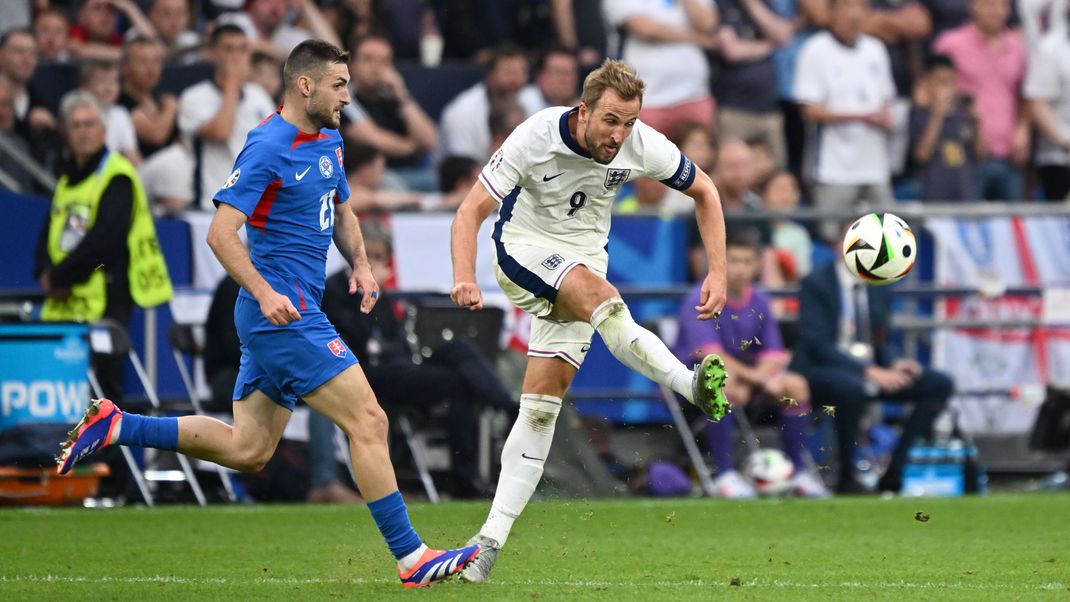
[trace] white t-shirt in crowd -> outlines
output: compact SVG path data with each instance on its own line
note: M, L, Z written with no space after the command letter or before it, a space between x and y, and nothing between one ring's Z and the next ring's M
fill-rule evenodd
M655 178L678 190L690 188L697 169L665 136L638 120L613 161L608 166L596 162L570 135L567 122L571 109L567 107L551 107L533 115L514 130L482 170L478 178L491 195L501 203L494 231L495 240L506 243L535 245L550 248L565 248L588 257L597 257L605 253L610 225L612 206L621 185L628 181L643 177Z
M197 133L204 124L214 119L222 103L222 92L211 79L187 88L180 97L177 122L180 131L185 137L194 159L194 186L198 185L197 206L205 210L214 210L212 197L226 181L232 170L233 164L244 144L248 132L276 110L276 105L260 85L249 83L244 83L233 127L226 143L211 142L197 137Z
M1037 49L1036 60L1030 61L1023 88L1023 95L1030 100L1047 101L1050 105L1052 113L1064 137L1070 140L1070 40L1064 30L1056 30L1043 39ZM1054 165L1067 166L1070 160L1066 151L1058 147L1043 134L1038 133L1037 161L1038 165Z
M478 162L484 161L490 152L491 136L489 122L490 103L485 84L481 82L462 92L444 108L441 119L441 144L443 156L460 156L469 157Z
M112 105L107 109L106 122L106 145L109 150L122 153L135 152L139 150L136 134L136 130L129 112L126 108L120 105Z
M698 100L709 96L709 70L707 57L697 44L682 42L660 42L641 40L622 32L621 59L633 66L646 84L643 105L650 108L666 108L686 102ZM634 16L645 16L661 24L681 28L690 28L690 23L684 9L684 1L668 2L653 0L611 0L603 3L603 12L610 27L619 31L627 19ZM712 8L713 0L703 0Z
M822 31L805 42L798 56L795 78L795 96L799 103L821 106L832 112L844 114L863 114L876 111L894 100L896 92L887 51L883 43L872 37L862 34L853 47L844 46L830 32ZM887 133L882 129L859 122L842 122L820 125L811 150L812 176L818 183L850 185L887 183L891 175Z
M522 88L517 95L517 101L524 109L527 116L530 116L550 106L548 102L537 85L533 83L529 83Z

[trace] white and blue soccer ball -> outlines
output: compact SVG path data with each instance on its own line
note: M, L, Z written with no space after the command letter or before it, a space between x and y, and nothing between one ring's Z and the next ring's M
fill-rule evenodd
M850 272L864 282L877 285L886 285L899 281L910 271L916 261L917 249L915 235L905 221L890 213L870 213L856 220L845 233L842 250L845 263Z
M795 474L795 469L791 460L782 452L776 449L758 449L748 456L743 467L743 473L752 483L756 491L763 496L773 496L785 494L791 487L791 481Z

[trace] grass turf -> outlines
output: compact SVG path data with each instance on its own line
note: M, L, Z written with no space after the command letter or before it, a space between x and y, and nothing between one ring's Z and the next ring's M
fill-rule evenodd
M519 521L489 583L474 585L450 582L425 591L406 591L398 585L389 556L364 507L276 506L94 510L70 509L0 509L0 595L9 600L68 599L166 600L171 599L379 599L408 596L442 599L527 599L668 600L729 598L773 600L826 599L936 599L989 600L1070 598L1070 544L1066 536L1070 518L1070 498L1055 493L956 499L902 499L766 500L738 503L706 500L535 502ZM415 504L409 509L419 531L434 546L461 544L483 520L486 503L447 503L439 505ZM919 511L932 517L926 523L915 519Z

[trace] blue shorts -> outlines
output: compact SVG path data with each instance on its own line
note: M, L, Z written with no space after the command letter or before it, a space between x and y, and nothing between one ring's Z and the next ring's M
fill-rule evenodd
M241 342L241 363L233 394L234 401L242 399L258 389L284 408L293 411L297 399L311 392L357 362L356 357L340 338L334 327L318 308L301 312L302 319L284 326L273 326L262 314L258 303L240 294L234 308L235 323Z

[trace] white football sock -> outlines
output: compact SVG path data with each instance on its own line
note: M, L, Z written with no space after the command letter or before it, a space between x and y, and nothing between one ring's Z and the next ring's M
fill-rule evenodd
M426 550L430 548L425 544L421 544L421 546L398 560L398 565L402 572L406 572L412 569L418 562Z
M510 432L503 447L500 476L491 509L480 533L504 545L514 522L521 513L532 496L543 473L544 464L552 443L556 420L560 411L562 400L554 396L531 394L522 394L520 400L519 415Z
M612 354L625 365L652 380L668 387L693 403L692 383L694 372L679 361L659 338L635 322L621 297L614 297L605 301L593 311L591 321L591 325L599 334Z

